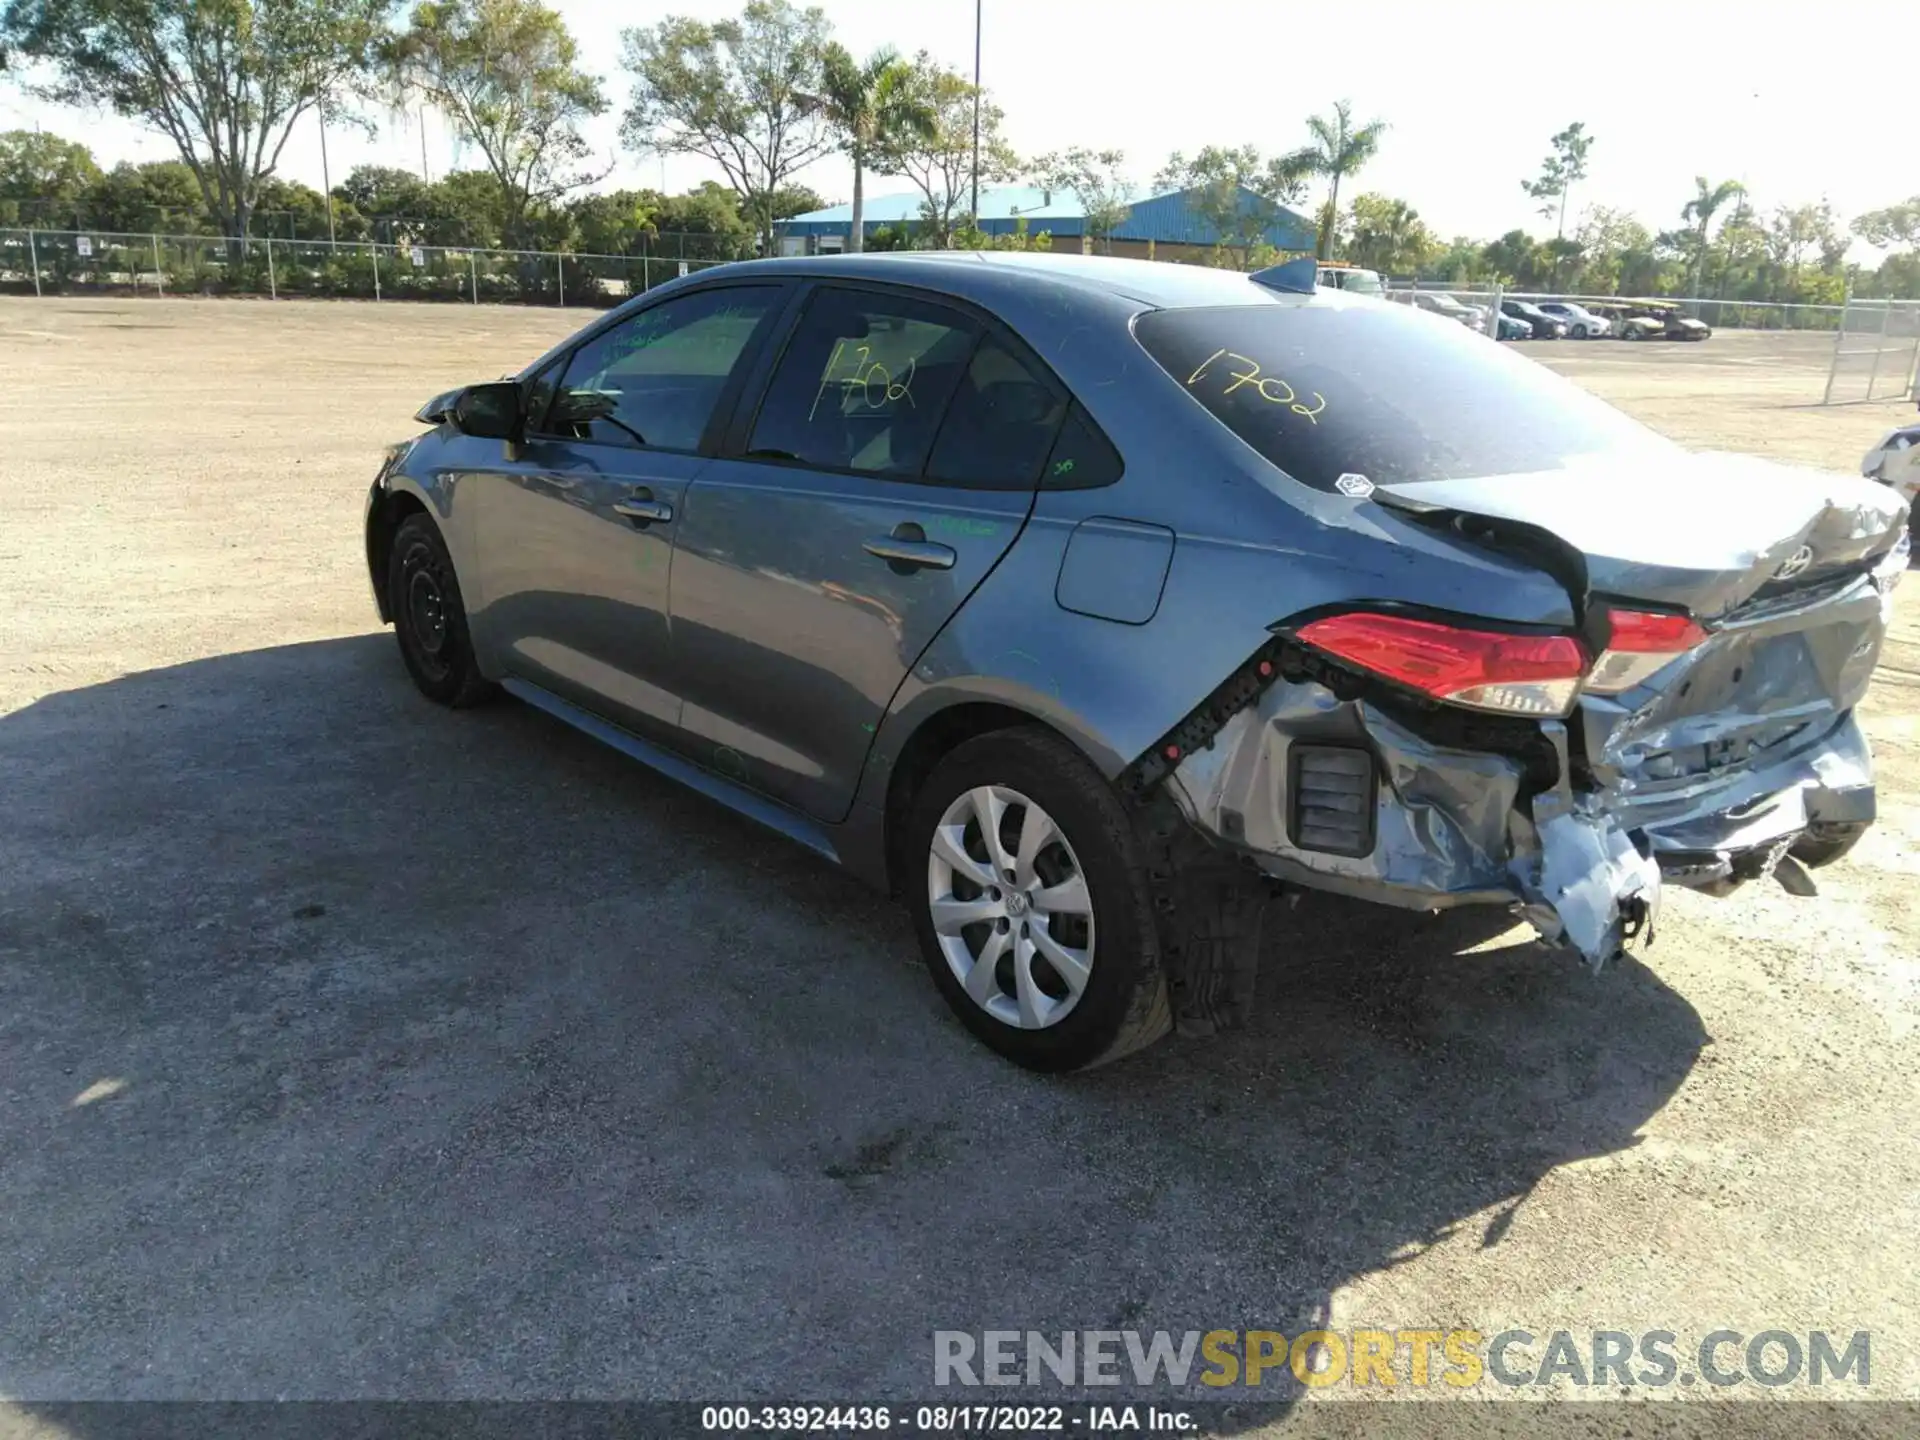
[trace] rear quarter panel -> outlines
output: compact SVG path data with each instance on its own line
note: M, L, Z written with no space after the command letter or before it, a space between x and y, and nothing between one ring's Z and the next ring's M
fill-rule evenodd
M1088 490L1042 491L1028 524L999 565L922 655L894 697L874 751L862 802L884 794L884 774L919 723L948 705L989 699L1033 714L1071 739L1111 779L1178 723L1268 638L1271 625L1305 611L1342 602L1401 602L1519 624L1572 624L1571 603L1557 582L1520 563L1471 551L1364 499L1311 490L1278 472L1205 411L1132 338L1129 321L1143 307L1114 297L1076 297L1009 317L1089 409L1124 457L1125 473L1114 485ZM1160 526L1174 532L1173 554L1158 608L1146 624L1128 624L1067 611L1055 600L1062 559L1075 526L1095 517Z

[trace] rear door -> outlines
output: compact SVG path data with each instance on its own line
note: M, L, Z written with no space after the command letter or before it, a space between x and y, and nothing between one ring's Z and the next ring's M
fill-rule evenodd
M687 486L719 437L709 432L728 390L788 292L779 285L743 285L682 292L593 334L534 381L528 434L518 458L486 480L477 510L479 547L487 591L487 640L506 669L636 731L669 740L680 714L670 672L668 585L675 531Z
M879 719L909 667L1019 534L1066 407L1067 395L1015 338L971 311L904 289L821 285L810 293L764 383L752 384L723 454L694 479L678 522L671 603L675 672L684 697L683 736L695 759L823 821L844 818Z

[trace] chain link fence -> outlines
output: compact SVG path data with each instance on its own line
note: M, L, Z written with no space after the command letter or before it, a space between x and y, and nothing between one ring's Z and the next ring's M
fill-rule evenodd
M1905 398L1916 395L1920 380L1920 301L1850 300L1838 327L1823 404L1852 403Z
M608 306L675 278L728 260L390 244L45 230L0 228L0 293L47 295L212 295Z
M1711 299L1706 297L1591 295L1545 292L1508 291L1508 298L1537 304L1548 300L1606 307L1642 302L1678 307L1684 315L1700 320L1715 329L1833 332L1839 328L1844 307L1840 305Z

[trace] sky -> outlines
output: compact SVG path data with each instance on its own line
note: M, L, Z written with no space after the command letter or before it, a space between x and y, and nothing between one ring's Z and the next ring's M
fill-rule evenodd
M1696 175L1744 181L1759 208L1827 199L1844 219L1920 192L1920 4L1912 0L1832 0L1775 22L1750 0L1611 0L1604 5L1457 0L1437 22L1435 7L1409 4L1134 6L1119 0L981 0L981 80L1007 114L1006 136L1023 156L1076 145L1122 149L1142 197L1169 153L1214 143L1281 152L1306 143L1305 116L1350 98L1357 119L1389 122L1378 157L1342 193L1374 190L1408 200L1439 235L1490 238L1518 226L1551 235L1520 181L1537 174L1552 134L1578 119L1594 137L1587 180L1572 192L1568 225L1589 204L1630 210L1653 229L1677 227ZM631 85L619 65L621 29L681 13L712 19L737 11L740 0L552 0L578 38L586 65L603 76L613 107L586 132L616 186L686 189L720 173L694 158L641 156L619 150L616 128ZM858 55L888 44L908 55L923 49L963 72L973 68L975 0L822 0L838 37ZM375 137L330 128L326 151L335 183L360 162L421 168L423 135L430 174L476 163L438 117L378 115ZM0 129L35 125L87 141L103 163L171 157L170 144L117 117L64 110L0 88ZM311 116L300 123L282 155L281 174L317 187L323 179L319 130ZM832 203L850 198L850 169L837 155L798 176ZM872 177L869 195L905 189L904 182Z

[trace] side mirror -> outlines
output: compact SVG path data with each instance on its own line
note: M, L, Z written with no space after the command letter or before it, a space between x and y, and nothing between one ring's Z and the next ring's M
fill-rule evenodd
M521 393L518 384L513 382L490 382L470 386L461 392L453 406L450 418L457 429L470 436L516 441L522 437L523 421Z

